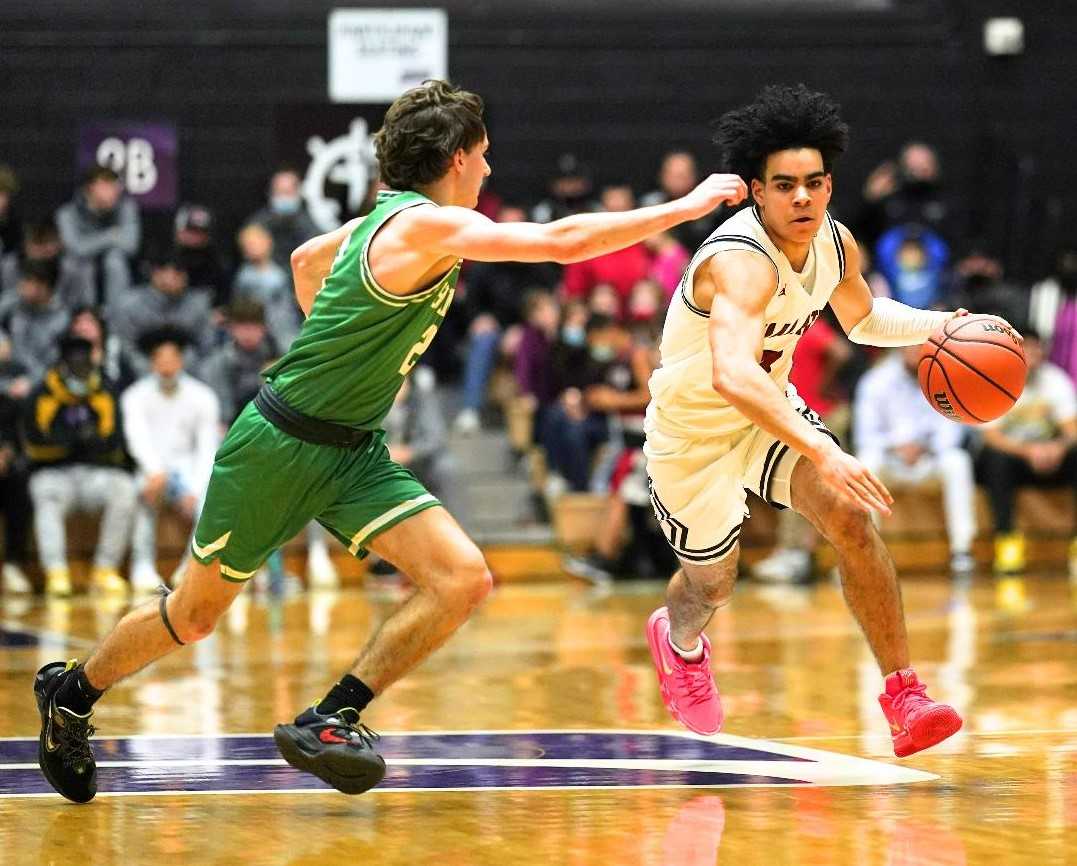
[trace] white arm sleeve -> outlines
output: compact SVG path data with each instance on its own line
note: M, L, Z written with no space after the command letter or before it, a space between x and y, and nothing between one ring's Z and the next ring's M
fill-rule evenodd
M923 342L945 322L952 318L953 313L917 309L888 298L875 297L873 301L872 309L848 334L849 339L856 343L881 347L895 347L913 345Z

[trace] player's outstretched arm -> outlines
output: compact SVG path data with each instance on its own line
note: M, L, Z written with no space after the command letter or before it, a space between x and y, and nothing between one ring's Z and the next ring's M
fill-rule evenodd
M949 319L969 314L965 309L949 312L917 309L888 298L874 298L868 285L861 272L859 248L851 233L839 223L839 230L845 252L845 276L832 293L830 304L839 322L851 341L866 345L889 347L913 345L923 342Z
M588 259L627 247L684 222L700 218L722 203L737 204L748 194L743 180L735 175L711 175L686 196L664 204L625 212L574 215L546 224L524 223L496 223L469 209L457 207L415 208L407 221L404 238L405 243L443 255L479 261L559 262L564 264Z
M309 316L315 298L330 270L341 245L362 220L358 217L335 230L312 238L297 248L291 255L290 260L297 301L305 316Z
M814 427L790 405L785 395L762 366L766 307L775 290L774 268L764 257L752 252L727 252L712 257L697 270L694 286L695 303L702 308L710 307L709 339L712 357L712 383L715 390L752 422L797 450L816 465L823 479L857 506L889 515L892 498L884 486L855 458L843 452L834 441Z

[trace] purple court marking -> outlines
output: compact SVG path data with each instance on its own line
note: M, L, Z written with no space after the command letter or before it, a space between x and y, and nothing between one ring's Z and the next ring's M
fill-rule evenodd
M725 735L709 739L678 733L614 730L582 731L449 731L384 735L378 747L389 765L386 779L376 790L481 790L850 785L886 785L925 781L938 778L915 770L834 753ZM94 740L101 794L160 794L321 792L331 790L319 780L285 765L268 735L230 735L222 736L142 736ZM54 795L37 768L37 739L0 739L0 798Z
M731 773L601 768L557 767L448 766L391 766L379 789L571 788L614 787L726 786L751 784L783 785L803 783L793 779ZM248 791L278 791L331 790L329 786L313 777L286 766L208 766L157 769L104 767L99 769L99 789L109 793L164 793ZM36 768L0 772L0 794L52 794L52 788Z
M436 761L440 759L545 759L553 761L567 759L616 760L779 761L800 761L812 763L811 759L681 736L650 733L580 732L454 733L418 734L404 736L384 735L378 745L378 751L389 761L407 759ZM271 737L182 737L99 738L93 741L97 761L137 761L149 763L180 760L203 760L208 763L225 760L276 760L280 758ZM0 772L4 765L36 762L37 740L0 740Z
M38 636L32 633L19 630L14 630L0 627L0 648L22 648L35 647L39 646L41 642Z

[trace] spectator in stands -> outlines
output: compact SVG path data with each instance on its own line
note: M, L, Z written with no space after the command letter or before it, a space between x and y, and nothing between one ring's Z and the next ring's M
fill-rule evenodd
M1026 328L1024 346L1029 372L1024 390L1014 407L1001 418L982 426L982 446L976 462L977 476L989 495L995 530L995 571L1001 574L1020 573L1025 567L1025 545L1023 536L1015 530L1014 507L1017 489L1026 486L1067 488L1077 493L1077 397L1074 384L1062 369L1045 359L1043 345L1035 331ZM1077 546L1071 544L1070 567L1077 565Z
M435 374L425 365L419 365L413 371L398 394L385 421L386 441L392 459L411 470L434 495L441 497L451 493L451 465L448 453L448 438L446 425L442 415L436 390Z
M0 577L0 584L5 594L32 592L32 587L23 567L28 563L27 543L32 507L29 497L27 468L18 433L18 416L20 401L29 392L29 381L25 374L25 368L11 358L11 342L0 331L0 513L4 521L4 562Z
M60 341L60 361L46 372L43 382L35 388L25 406L22 422L25 450L31 464L30 493L34 508L37 549L46 573L46 593L52 596L70 596L71 584L66 550L65 519L71 511L94 511L102 514L91 579L92 588L107 595L126 596L127 585L117 571L127 549L136 501L135 483L126 465L121 418L115 390L94 364L91 343L67 334Z
M514 361L514 372L519 393L525 401L533 419L533 431L541 430L545 411L554 398L552 351L558 333L559 311L555 298L548 292L541 290L532 290L525 295L524 306L525 323Z
M1054 273L1032 288L1029 301L1028 321L1046 344L1051 346L1049 360L1067 372L1072 380L1077 382L1077 248L1070 247L1061 251L1057 258Z
M859 383L854 404L854 432L856 455L867 468L891 487L919 486L931 481L941 486L951 558L951 573L967 574L976 567L970 553L975 531L974 491L972 458L963 445L965 433L963 426L938 414L923 398L918 384L917 371L921 346L909 346L896 351L866 373Z
M618 320L622 320L624 311L621 297L616 289L610 283L596 283L586 300L586 304L590 313L609 317Z
M130 260L138 253L141 242L141 227L138 207L134 200L124 195L119 177L112 169L102 166L93 166L86 175L82 186L73 199L56 212L56 223L65 251L88 270L94 290L93 302L100 307L114 303L124 297L131 284Z
M184 204L177 210L174 220L174 241L180 264L187 273L189 285L193 288L208 291L214 310L226 307L230 299L230 286L228 278L228 269L220 252L214 243L213 232L214 221L212 211L203 205L195 204Z
M199 377L213 389L219 401L221 422L225 428L231 425L240 412L257 393L262 383L262 371L280 356L281 352L266 328L264 309L259 302L248 299L235 300L229 310L227 329L229 339L208 356L198 370Z
M1028 291L1005 281L1001 261L981 247L977 247L955 265L955 281L950 303L955 304L954 308L963 307L977 313L997 315L1011 322L1023 322L1028 306Z
M695 157L687 151L677 150L666 153L663 158L658 176L659 188L644 195L640 201L641 206L649 206L663 203L682 197L692 190L699 183L699 175ZM698 220L683 223L671 230L670 234L680 245L691 253L695 251L706 239L713 230L716 224L713 214Z
M663 326L667 304L667 300L662 286L652 279L645 279L635 284L629 297L626 320L634 336L639 340L649 344L658 340Z
M593 181L590 169L572 154L566 153L558 157L556 173L549 183L549 196L534 207L532 211L532 221L546 223L574 214L596 211L598 207L592 199L593 191Z
M651 257L645 244L639 243L621 250L591 259L566 265L564 269L563 294L567 300L578 299L587 300L596 286L606 282L616 291L621 307L619 315L623 316L626 311L628 298L634 285L650 273ZM635 203L631 188L626 185L607 186L602 193L603 209L614 213L632 209Z
M16 301L18 277L25 263L32 261L47 265L53 274L54 294L61 305L67 309L90 304L93 299L94 289L86 268L79 265L72 257L64 255L58 232L51 221L29 225L24 235L22 248L11 252L0 259L0 311L6 308Z
M553 287L559 279L560 269L551 263L478 262L469 264L465 274L463 299L469 324L467 350L462 387L462 408L455 420L455 429L462 433L472 433L480 427L480 413L485 403L487 386L498 357L498 351L508 330L522 321L523 299L529 289L536 287ZM526 218L525 210L515 205L505 205L498 214L498 222L523 222Z
M96 309L89 307L81 307L73 310L69 332L73 335L91 342L94 365L100 369L108 380L112 383L117 393L121 394L134 382L138 375L133 359L123 342L118 336L109 332L104 321Z
M652 257L649 277L662 288L666 303L671 299L691 258L691 253L668 231L652 237L644 242Z
M45 262L28 261L23 264L18 283L18 300L0 316L0 329L7 333L11 341L13 357L26 366L28 377L35 382L40 380L48 366L56 361L58 349L58 340L68 326L69 314L55 297L53 289L53 270Z
M0 259L11 253L16 253L22 248L22 223L15 204L15 199L19 189L17 177L10 167L0 163Z
M165 326L170 326L192 335L192 362L205 356L215 343L214 329L211 319L211 301L207 294L189 290L187 274L174 248L152 251L150 258L150 284L132 290L124 300L111 306L108 315L110 327L123 341L131 353L137 350L138 341L144 333ZM146 372L145 360L133 354L140 373Z
M137 467L136 481L140 501L136 512L131 548L131 584L135 594L153 593L163 580L157 571L156 525L159 512L166 507L173 509L193 525L198 517L220 439L220 405L212 389L184 372L183 351L190 338L183 332L168 327L145 333L140 339L140 348L149 360L151 372L126 390L121 398L126 445ZM176 574L183 574L189 554L186 549Z
M949 247L938 234L914 224L904 224L887 230L878 241L875 251L875 263L887 282L891 297L902 303L922 309L933 309L942 302L946 289L945 281L949 262Z
M585 389L584 398L590 411L607 413L614 434L608 442L612 446L606 515L595 541L595 550L585 557L567 557L562 563L567 572L599 584L605 583L618 574L649 576L668 574L667 567L676 567L654 515L650 501L645 458L643 454L645 409L650 400L649 379L658 362L657 344L652 340L632 340L625 328L615 325L609 346L613 348L614 356L601 370L602 378Z
M876 168L866 181L863 193L863 205L857 221L859 228L858 235L864 243L872 248L887 229L895 226L914 224L930 229L951 243L960 243L962 230L960 214L944 190L940 163L936 151L925 143L913 141L902 147L897 163L888 160Z
M822 418L827 427L841 439L845 439L848 428L847 400L838 383L838 375L853 355L849 341L835 330L825 318L820 317L805 333L795 347L790 381L809 408ZM809 523L792 508L778 511L775 548L769 555L751 567L752 576L761 581L771 583L806 583L813 577L813 553L819 541L819 535Z
M542 436L551 475L550 496L554 498L562 490L585 491L589 486L592 459L597 448L609 438L609 413L612 409L612 395L616 388L612 382L616 377L615 371L623 368L623 359L630 354L631 338L628 330L614 318L592 313L586 324L587 357L574 382L568 385L548 414Z
M266 323L277 345L286 350L299 331L302 323L301 313L296 303L290 275L274 259L274 241L267 229L259 223L250 223L239 232L237 240L244 262L235 275L232 288L232 297L237 300L247 299L259 302L265 311Z
M282 168L273 174L270 180L267 206L253 214L245 223L259 223L269 231L273 240L273 259L286 273L290 275L290 255L297 247L320 232L307 211L301 195L301 178L298 172L291 168Z

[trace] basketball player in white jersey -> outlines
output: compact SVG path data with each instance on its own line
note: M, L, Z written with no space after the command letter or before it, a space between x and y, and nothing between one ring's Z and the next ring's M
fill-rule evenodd
M737 569L738 539L749 490L777 508L792 507L809 519L837 550L846 601L864 632L885 678L880 700L899 757L925 749L954 734L963 723L952 707L931 701L911 667L901 600L893 564L869 513L888 514L892 498L882 483L848 453L787 383L796 342L828 304L851 341L880 347L920 344L945 321L966 312L923 311L886 299L874 299L860 272L858 247L850 232L826 212L832 190L831 165L845 149L849 133L835 102L802 86L765 88L753 104L727 113L719 121L716 139L731 170L750 184L750 204L723 223L695 253L669 306L661 343L661 364L651 377L645 449L655 512L681 565L667 588L667 604L652 615L646 629L664 700L672 715L698 734L714 734L720 729L724 716L709 664L709 644L703 630L716 609L730 600Z

